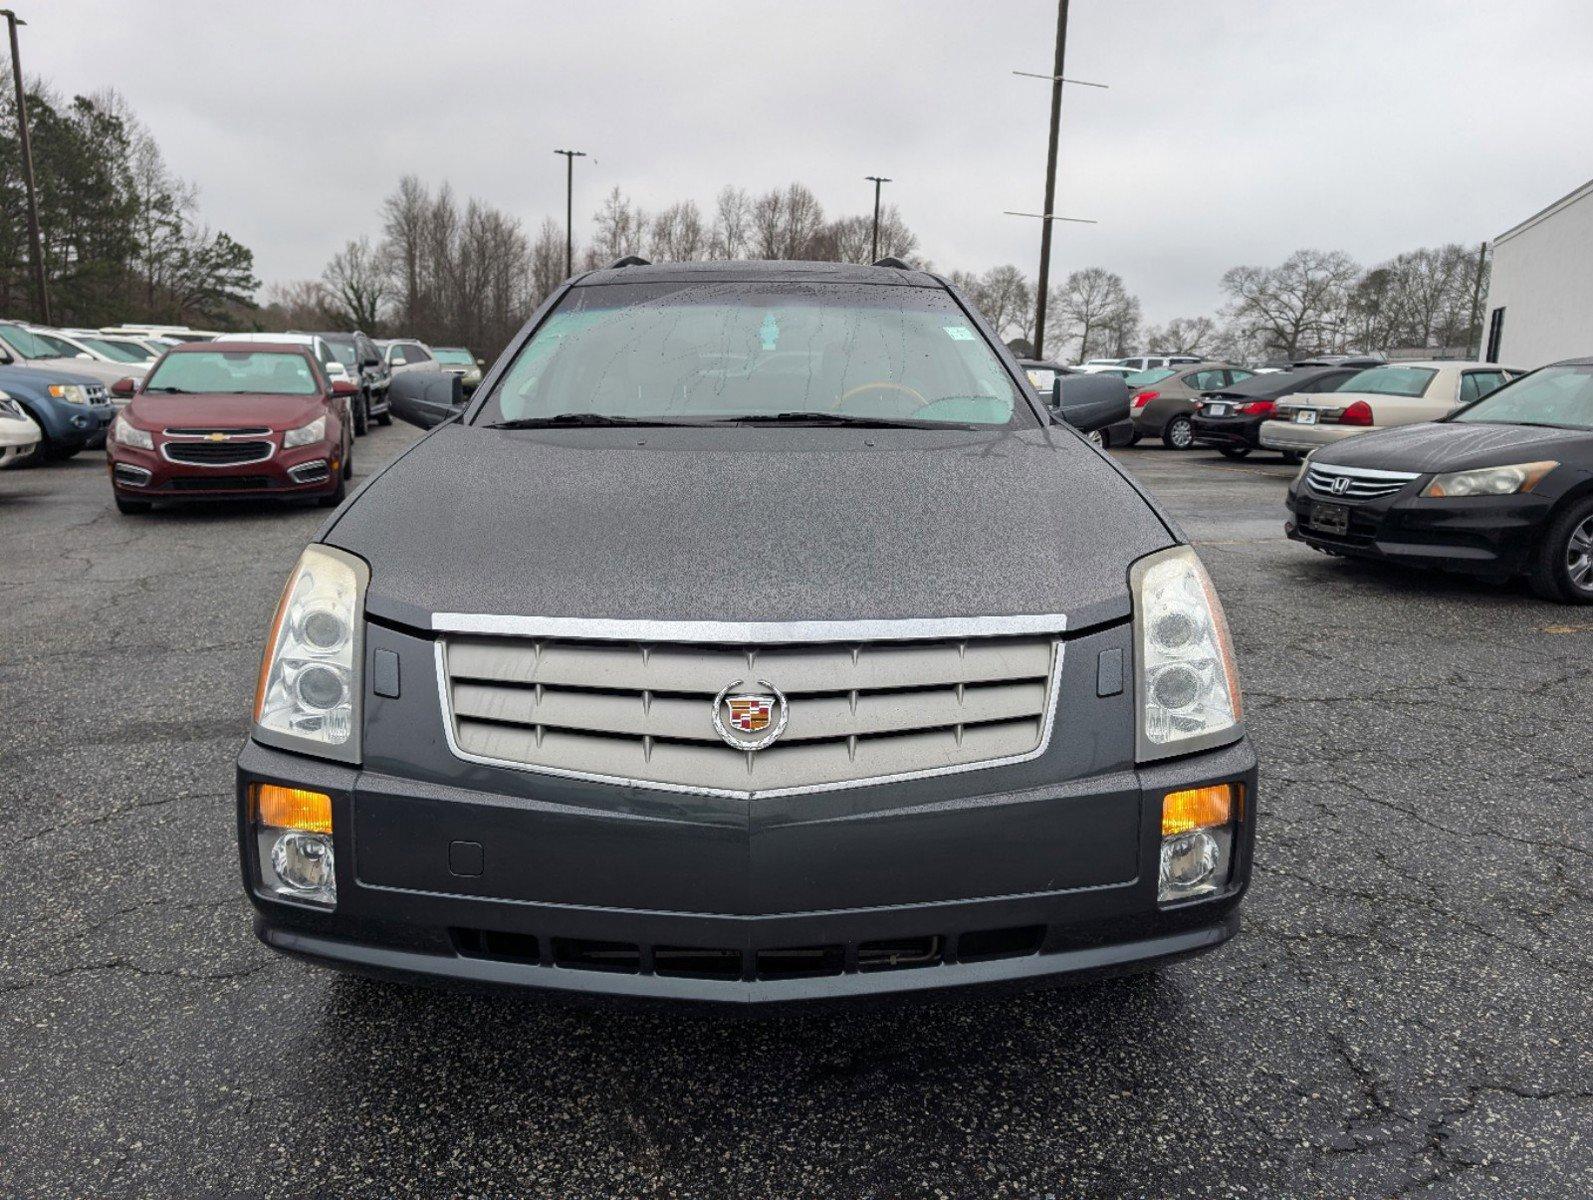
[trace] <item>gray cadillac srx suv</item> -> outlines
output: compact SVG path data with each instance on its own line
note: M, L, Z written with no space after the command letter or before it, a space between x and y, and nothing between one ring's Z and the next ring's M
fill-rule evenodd
M1210 949L1233 935L1251 868L1257 784L1227 629L1206 571L1175 525L1115 464L1051 414L980 314L940 277L903 266L749 262L657 265L628 260L561 286L505 351L469 401L431 397L449 418L373 477L328 521L290 576L267 641L251 733L236 762L240 853L259 937L278 950L366 973L638 998L753 1004L1047 981L1074 973L1136 969Z

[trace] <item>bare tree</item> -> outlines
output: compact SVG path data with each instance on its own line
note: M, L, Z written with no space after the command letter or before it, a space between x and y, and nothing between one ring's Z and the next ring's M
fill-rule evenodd
M1080 362L1093 356L1123 354L1138 335L1140 312L1138 299L1128 293L1120 276L1103 268L1093 267L1072 272L1051 298L1047 338L1056 347L1077 342L1076 355Z
M716 202L716 215L710 239L711 244L710 255L716 259L730 260L744 257L749 249L751 234L752 204L745 190L727 184L719 193Z
M529 300L532 305L538 305L550 295L566 277L565 240L563 228L557 221L550 217L545 218L531 247L531 275Z
M1173 318L1164 326L1150 329L1146 336L1146 348L1149 353L1160 354L1196 355L1206 353L1215 339L1216 333L1216 322L1208 316Z
M420 314L422 283L422 264L425 256L423 236L431 205L430 194L418 177L409 174L401 179L395 192L386 198L383 205L383 233L382 252L397 283L398 305L406 328L413 328Z
M968 297L1002 338L1022 337L1028 334L1032 325L1035 299L1033 286L1017 267L1009 264L991 268L979 277L965 272L952 272L949 278L954 285Z
M646 213L638 207L615 186L606 198L594 221L596 232L592 249L604 265L629 255L640 255L644 252L649 221Z
M824 222L823 208L815 195L801 183L791 183L784 190L774 189L757 199L752 206L752 247L757 257L767 259L800 259L808 256L810 247L822 229Z
M1359 271L1349 255L1336 251L1298 250L1276 268L1244 266L1232 268L1222 276L1222 286L1230 300L1230 318L1270 349L1289 357L1335 345L1342 341L1348 292Z
M367 237L348 242L328 263L321 279L334 307L335 323L371 333L381 325L383 310L391 294L392 280Z
M314 329L323 327L330 323L329 307L331 302L323 283L316 279L269 284L264 291L264 303L256 315L256 321L262 330L274 332L296 329Z
M704 256L708 247L708 237L700 210L694 201L686 200L669 206L657 214L652 223L650 252L653 261L683 262L692 261Z

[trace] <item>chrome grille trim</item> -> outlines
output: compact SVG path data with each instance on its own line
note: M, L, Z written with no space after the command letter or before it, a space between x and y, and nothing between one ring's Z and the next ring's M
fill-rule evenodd
M221 469L255 464L269 460L275 454L275 444L269 441L259 441L263 453L256 453L255 457L207 461L200 459L174 457L172 451L192 447L221 446L229 444L229 439L221 442L212 442L208 440L174 441L163 442L160 447L161 456L174 464L212 469Z
M439 701L449 750L459 759L532 773L669 792L752 799L879 785L1030 761L1047 751L1053 731L1064 647L1054 622L1047 636L981 647L972 636L944 646L859 646L813 651L734 646L704 654L689 647L648 645L634 637L639 622L614 622L630 631L626 646L604 646L600 640L544 647L527 666L527 647L498 639L439 638L434 645ZM722 745L709 720L716 687L747 672L749 655L792 696L790 727L777 745L751 756ZM946 680L938 669L915 681L870 659L904 654L931 661L949 651L973 658L969 682ZM557 658L566 651L574 668L584 660L607 664L595 677L559 676ZM854 662L853 677L836 676L838 654ZM489 657L499 664L491 679L478 679ZM750 776L760 765L771 786L756 786ZM462 656L466 672L454 678L449 659ZM1010 661L1006 680L990 664L1003 657ZM904 761L931 764L899 770Z
M1333 466L1319 466L1311 463L1307 470L1306 482L1310 489L1319 495L1330 497L1361 499L1379 498L1394 494L1419 477L1419 473ZM1349 481L1345 491L1337 492L1333 490L1334 481L1340 477Z
M239 437L254 438L268 436L273 431L268 427L232 428L208 428L169 427L163 431L167 436L180 437L206 438L214 434L220 434L229 439Z
M704 642L738 644L786 644L812 642L863 642L977 638L1034 634L1059 634L1068 628L1065 614L781 622L686 621L571 618L452 613L433 613L429 628L439 632L492 634L521 637L638 642Z

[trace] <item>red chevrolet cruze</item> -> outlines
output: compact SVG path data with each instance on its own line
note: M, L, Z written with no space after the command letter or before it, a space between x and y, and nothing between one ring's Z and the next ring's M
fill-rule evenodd
M299 346L220 341L184 344L168 350L139 385L127 378L113 385L113 394L132 398L113 421L107 441L109 470L118 509L124 513L148 512L154 500L217 497L312 498L329 507L342 501L352 469L353 426L350 404L358 389L353 383L329 380L314 357Z

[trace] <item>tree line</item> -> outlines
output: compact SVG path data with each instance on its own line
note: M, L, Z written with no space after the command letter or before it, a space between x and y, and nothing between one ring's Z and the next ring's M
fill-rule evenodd
M46 279L56 324L94 327L122 322L216 325L226 329L247 322L258 286L252 252L223 231L213 231L199 217L197 188L172 173L154 137L115 90L66 99L36 79L26 93ZM33 284L24 172L17 129L14 92L7 86L0 105L0 315L38 317Z
M1216 314L1175 318L1160 326L1145 325L1139 299L1129 291L1120 275L1097 266L1073 271L1048 295L1045 350L1050 356L1077 361L1095 357L1121 357L1136 353L1199 354L1245 361L1303 357L1315 354L1420 349L1475 352L1478 346L1481 298L1487 294L1489 263L1481 248L1453 243L1409 251L1367 269L1343 252L1301 249L1274 266L1237 266L1226 271L1219 282L1226 301ZM1027 341L1033 337L1036 302L1035 286L1017 267L1004 264L978 275L954 271L949 276L989 318L1005 339Z
M531 236L514 216L475 198L460 200L446 183L434 189L415 176L405 176L381 204L379 234L351 240L330 259L319 278L269 288L260 318L267 328L350 327L376 332L397 331L440 345L467 345L480 354L494 354L511 338L527 317L566 277L566 234L562 224L548 217ZM627 255L639 255L655 262L760 258L866 262L872 252L872 214L831 216L811 189L794 182L759 194L732 185L721 188L707 213L691 198L649 213L616 186L603 199L573 257L577 271L605 266ZM879 254L912 258L919 244L894 204L881 208Z

